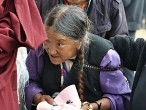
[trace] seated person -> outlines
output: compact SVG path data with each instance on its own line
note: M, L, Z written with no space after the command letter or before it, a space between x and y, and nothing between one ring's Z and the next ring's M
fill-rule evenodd
M85 12L81 8L77 6L67 5L62 5L55 7L50 11L46 17L45 22L45 27L48 38L39 48L35 50L31 50L28 55L26 63L29 74L29 85L25 88L27 109L33 110L37 104L44 100L51 104L55 103L53 99L56 93L60 92L64 88L70 85L75 84L80 98L82 103L82 109L85 110L128 110L130 95L131 89L130 91L129 85L121 70L120 65L121 65L120 58L110 42L105 39L93 34L89 33L90 22Z

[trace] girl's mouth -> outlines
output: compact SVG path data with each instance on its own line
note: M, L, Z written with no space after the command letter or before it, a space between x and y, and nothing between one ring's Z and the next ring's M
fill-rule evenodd
M58 58L60 56L57 56L49 55L53 58Z

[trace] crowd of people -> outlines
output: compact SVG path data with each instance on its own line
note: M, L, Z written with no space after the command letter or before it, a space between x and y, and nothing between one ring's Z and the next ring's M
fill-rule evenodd
M142 19L145 19L145 1L131 0L61 0L16 0L0 0L0 38L1 36L0 45L0 106L2 110L36 110L39 103L45 101L52 105L57 106L54 99L62 90L70 85L75 85L81 102L81 110L146 110L146 104L145 106L146 98L145 90L146 80L146 44L144 39L140 38L134 40L136 30L138 30L142 25ZM18 47L25 47L22 57L19 53Z

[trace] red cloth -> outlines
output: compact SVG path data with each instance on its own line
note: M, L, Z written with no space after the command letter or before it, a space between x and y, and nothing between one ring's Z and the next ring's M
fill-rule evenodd
M15 64L17 52L18 47L22 46L26 46L30 48L35 48L39 46L43 41L47 39L47 38L43 24L34 0L0 0L0 109L3 110L18 110L17 85L17 83L16 64Z

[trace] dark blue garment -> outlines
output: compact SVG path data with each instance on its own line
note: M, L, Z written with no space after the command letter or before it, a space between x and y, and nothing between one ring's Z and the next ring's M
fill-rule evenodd
M119 35L128 34L128 30L126 18L123 4L122 0L89 0L91 1L89 5L86 9L87 14L92 23L93 27L91 33L93 33L100 36L101 37L103 37L107 39L116 35ZM62 4L63 2L63 0L35 0L41 15L43 20L45 19L46 13L56 5L58 4Z

